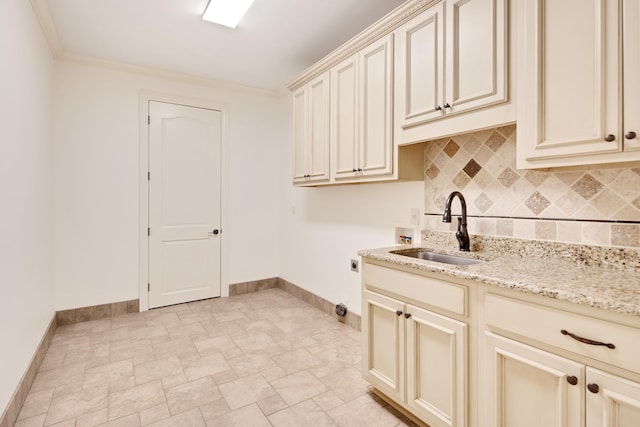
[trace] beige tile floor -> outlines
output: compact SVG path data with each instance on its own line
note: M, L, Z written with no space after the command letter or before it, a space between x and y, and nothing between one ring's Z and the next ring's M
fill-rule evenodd
M402 426L414 424L373 395L360 375L360 333L279 289L269 290L226 298L201 301L107 319L82 323L58 328L20 414L16 426L247 426Z

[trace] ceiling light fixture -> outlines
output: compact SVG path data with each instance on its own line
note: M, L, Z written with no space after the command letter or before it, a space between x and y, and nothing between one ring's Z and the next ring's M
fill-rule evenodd
M202 17L205 20L223 25L234 29L250 7L254 0L210 0L206 8Z

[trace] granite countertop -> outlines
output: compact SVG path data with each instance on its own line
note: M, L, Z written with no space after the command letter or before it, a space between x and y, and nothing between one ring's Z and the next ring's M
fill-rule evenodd
M497 243L492 237L487 245L487 239L467 253L438 247L437 239L424 239L421 245L362 250L358 254L363 257L426 271L441 273L466 280L548 297L606 310L614 311L640 317L640 251L616 248L602 248L579 245L567 245L549 242L508 240ZM439 253L483 259L488 262L472 265L453 265L423 260L392 253L390 251L414 251L418 248L426 248ZM547 249L534 256L530 252L539 250L535 245L540 245ZM523 250L521 245L529 245L528 249Z

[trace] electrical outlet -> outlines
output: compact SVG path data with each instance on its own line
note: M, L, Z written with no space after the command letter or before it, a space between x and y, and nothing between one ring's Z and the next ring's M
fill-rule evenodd
M410 224L415 225L419 225L419 208L411 208L410 220Z
M359 270L359 261L354 259L351 259L350 263L351 271L356 272L360 271Z

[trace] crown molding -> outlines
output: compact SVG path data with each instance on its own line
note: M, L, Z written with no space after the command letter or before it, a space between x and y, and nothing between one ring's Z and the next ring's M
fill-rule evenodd
M251 94L273 97L279 97L279 91L247 86L178 72L136 65L73 53L65 51L61 43L59 35L49 9L48 0L30 0L33 9L42 31L51 51L52 55L56 60L100 67L118 71L171 80L206 87L229 90Z
M192 75L184 73L143 66L136 65L94 57L66 52L63 52L57 59L61 61L93 66L106 69L157 78L165 79L210 88L228 90L250 94L272 97L279 97L278 92L274 90L258 88L249 86Z
M59 59L63 52L63 50L58 33L51 15L47 0L30 0L30 2L45 38L55 59Z
M361 50L368 45L388 34L426 9L443 0L410 0L389 13L379 20L368 27L306 70L286 86L290 91L294 91L314 78L350 56Z

